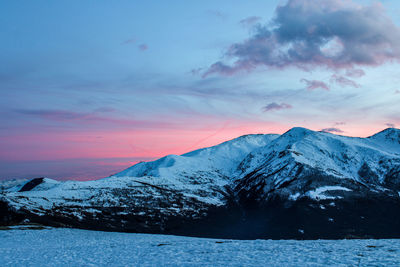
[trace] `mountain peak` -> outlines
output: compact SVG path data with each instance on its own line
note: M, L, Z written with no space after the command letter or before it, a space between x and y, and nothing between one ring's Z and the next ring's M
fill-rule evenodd
M377 140L381 140L386 141L396 142L400 144L400 129L394 128L386 128L386 129L371 136L369 138Z
M293 128L292 128L283 134L281 135L284 136L288 136L298 138L300 138L311 134L316 133L316 132L306 128L300 127L295 127Z
M279 136L274 134L252 134L241 136L214 146L199 149L180 155L168 155L155 161L139 163L121 172L113 175L117 177L127 176L140 177L144 176L167 177L174 179L182 178L182 180L188 179L185 177L189 175L195 176L199 173L219 169L218 176L228 176L236 169L238 164L251 152L257 148L263 147Z

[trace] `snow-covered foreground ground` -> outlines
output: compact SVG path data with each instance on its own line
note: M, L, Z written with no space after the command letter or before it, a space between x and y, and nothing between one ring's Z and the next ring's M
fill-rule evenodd
M316 241L272 240L222 240L160 235L119 233L90 231L73 229L60 229L28 230L18 227L11 230L0 230L0 266L328 266L400 266L400 240L342 240L334 241L320 240Z

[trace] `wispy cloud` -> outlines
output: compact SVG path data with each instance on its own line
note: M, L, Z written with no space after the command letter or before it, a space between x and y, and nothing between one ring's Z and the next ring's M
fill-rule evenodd
M20 109L22 110L16 110L16 112L21 114L26 115L37 117L44 119L58 121L67 121L80 120L84 120L90 118L91 114L85 113L74 112L63 110L26 110Z
M131 38L126 40L121 43L123 45L134 45L138 43L138 42L139 41L135 38ZM145 51L149 49L147 48L149 48L147 44L143 43L139 44L137 46L137 48L141 51Z
M346 122L335 122L334 125L337 126L342 125L346 125Z
M365 72L361 69L347 69L345 75L349 77L356 78L357 78L361 77L365 75Z
M343 76L334 74L333 76L332 74L330 81L332 82L330 83L335 83L343 87L347 87L348 86L356 88L359 88L360 86L359 84L354 81Z
M267 105L262 108L264 112L277 111L277 110L290 109L292 108L292 106L288 104L284 103L279 104L274 102L271 103Z
M116 110L115 108L107 107L101 107L94 110L94 112L108 113L115 112Z
M239 22L242 26L246 27L250 27L255 25L256 23L260 22L262 18L257 16L251 16L243 19Z
M144 51L148 50L148 48L149 48L147 44L140 44L138 47L139 50Z
M122 42L121 44L125 45L130 44L135 44L136 43L136 39L134 38L130 38L132 39L128 39Z
M225 20L228 17L227 14L226 14L219 10L208 9L206 12L208 14L219 19Z
M387 123L385 124L387 127L394 128L395 128L395 124L391 123Z
M342 131L342 130L338 128L333 127L331 128L327 128L321 129L322 132L335 133L344 133L344 131Z
M111 124L132 128L173 128L177 126L172 123L157 121L123 119L110 117L100 116L97 112L110 112L110 110L102 110L90 113L80 112L75 112L64 110L31 110L19 109L14 112L24 115L38 118L43 120L52 121L64 124L69 123L85 126L89 124L97 124L103 127L106 127Z
M309 70L319 67L331 69L350 69L365 66L375 66L392 61L400 61L400 29L393 23L380 3L374 3L370 5L363 5L357 4L350 0L323 0L319 1L301 0L290 0L285 4L277 7L274 21L263 26L257 26L255 34L245 41L231 45L225 54L232 64L222 60L212 64L204 74L206 76L216 73L226 75L231 75L240 71L249 71L259 66L274 68L296 67ZM362 71L350 71L349 76L362 75Z
M307 90L312 91L318 89L323 89L329 91L330 89L328 85L324 82L323 81L313 80L301 79L301 82L305 83L306 85Z

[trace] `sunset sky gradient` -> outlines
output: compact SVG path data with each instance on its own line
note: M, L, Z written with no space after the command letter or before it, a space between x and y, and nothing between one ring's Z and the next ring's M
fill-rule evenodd
M282 133L295 126L352 136L366 137L385 128L400 126L400 3L393 1L322 0L254 1L225 0L217 1L29 1L0 1L1 18L0 67L0 179L46 176L57 179L72 179L85 180L105 177L142 160L149 160L169 154L180 154L199 148L213 145L245 134L258 133Z

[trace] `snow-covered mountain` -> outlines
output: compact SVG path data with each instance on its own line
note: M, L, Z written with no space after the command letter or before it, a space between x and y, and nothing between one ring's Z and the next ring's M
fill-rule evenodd
M28 182L28 179L13 179L9 180L0 180L0 192L3 191L16 191L20 190L20 187L27 182Z
M46 178L38 178L20 186L19 191L13 189L3 193L0 209L4 215L3 222L8 223L24 218L46 224L109 230L250 238L266 237L271 238L332 238L350 236L378 236L400 237L400 215L386 209L400 209L400 129L389 128L368 138L359 138L342 136L300 128L294 128L281 135L246 135L213 147L201 149L181 155L169 155L155 161L139 163L117 174L100 180L84 182L72 181L60 182Z

